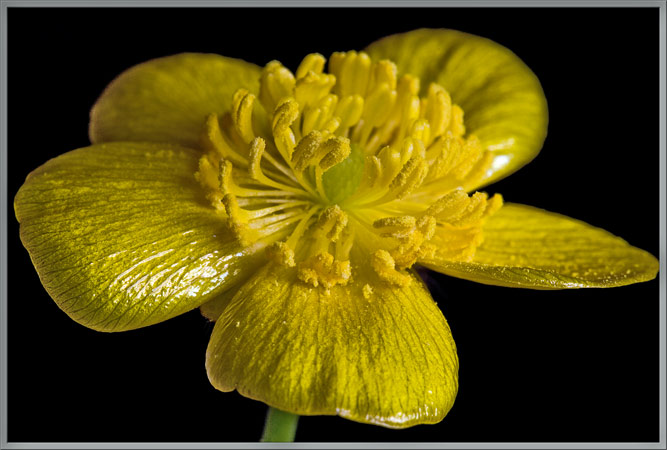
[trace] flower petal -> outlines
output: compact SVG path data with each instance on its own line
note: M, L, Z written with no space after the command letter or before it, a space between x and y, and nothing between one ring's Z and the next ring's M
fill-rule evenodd
M601 229L571 218L540 209L518 204L506 204L490 218L484 227L484 241L477 250L472 262L452 262L436 257L418 262L429 268L449 275L482 283L502 286L549 289L592 287L615 287L650 280L655 277L659 268L658 260L650 254Z
M207 371L212 384L221 391L238 390L242 395L259 400L279 409L302 415L337 414L352 420L395 428L440 421L453 405L458 385L458 361L454 342L446 321L424 285L416 276L406 288L395 288L380 282L370 273L355 272L355 281L347 286L335 286L329 290L310 287L296 278L296 270L270 263L242 287L216 323L207 352Z
M201 54L185 53L151 60L128 69L111 82L91 110L89 134L93 143L113 141L144 141L176 143L195 148L199 147L199 136L202 131L207 115L214 113L221 115L230 109L233 94L241 86L256 94L259 90L260 68L254 64L213 54Z
M374 59L386 58L396 62L400 73L410 73L421 78L421 90L426 90L431 82L437 82L450 92L453 101L464 109L467 133L476 135L484 147L493 152L495 157L488 172L475 188L488 184L510 174L529 162L537 155L546 136L548 117L547 105L541 85L534 73L510 50L488 39L453 30L439 29L421 29L384 38L371 44L366 50Z
M253 249L241 249L227 230L223 219L210 206L194 177L200 153L189 149L168 144L112 143L79 149L54 158L31 173L15 197L15 211L20 224L21 239L28 250L44 286L60 307L77 322L96 330L121 331L149 325L168 319L198 306L234 284L245 270L253 271L258 258Z

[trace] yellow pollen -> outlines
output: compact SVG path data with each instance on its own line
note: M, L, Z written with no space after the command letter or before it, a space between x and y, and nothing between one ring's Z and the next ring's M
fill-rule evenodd
M403 287L413 278L405 270L434 256L454 261L470 260L483 240L484 222L502 206L502 196L471 191L482 181L494 158L474 134L466 135L463 110L453 102L446 86L430 83L424 97L420 97L420 79L409 74L400 74L392 61L372 61L365 52L334 53L328 61L319 53L308 54L293 73L276 60L267 64L261 73L259 94L241 88L233 94L230 110L220 116L211 113L204 122L200 140L202 151L195 177L215 211L242 245L265 245L267 259L295 271L300 282L326 289L349 282L353 276L350 255L354 255L354 267L370 266L383 282ZM362 294L370 300L374 289L366 284Z
M405 197L422 184L428 172L428 165L422 157L418 156L414 156L405 164L397 176L392 181L389 186L392 192L392 197L399 199Z
M294 258L295 256L294 251L284 242L280 241L274 243L266 248L266 254L269 259L274 261L279 264L289 267L294 267L296 264Z
M338 205L334 205L334 206L326 208L322 213L319 218L316 225L316 236L324 236L333 242L337 241L341 233L348 223L348 216L341 209Z
M252 126L252 112L255 96L251 94L245 89L238 89L234 95L232 101L233 121L235 130L236 130L245 143L249 143L255 138Z
M365 299L370 300L372 297L373 292L373 288L368 284L365 284L362 290Z
M351 151L350 143L349 139L341 137L334 137L329 139L322 144L322 152L324 155L319 163L320 168L325 171L346 159L350 155Z
M396 269L394 260L387 250L378 250L371 256L371 264L376 273L382 280L394 285L401 286L405 286L409 284L411 280L410 276L397 270Z
M323 252L307 259L300 263L298 269L298 275L301 280L316 287L320 284L326 288L330 288L337 284L345 285L350 280L351 274L351 267L349 261L336 261L331 254Z

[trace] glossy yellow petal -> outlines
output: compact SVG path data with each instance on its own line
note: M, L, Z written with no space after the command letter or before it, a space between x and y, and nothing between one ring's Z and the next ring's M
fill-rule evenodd
M615 287L650 280L655 277L659 268L658 260L650 254L603 230L571 218L524 205L506 204L484 225L484 241L477 250L472 262L451 262L435 256L419 262L424 266L449 275L482 283L502 286L549 289L592 287Z
M110 143L72 151L51 160L31 173L15 198L15 211L20 224L21 239L28 250L44 286L60 307L77 322L97 330L120 331L150 325L170 318L199 306L236 282L243 271L253 271L258 257L251 249L241 249L226 228L224 220L211 208L194 176L200 153L186 148L166 144Z
M386 58L395 62L400 73L410 73L421 78L421 90L425 93L431 82L437 82L450 93L454 102L463 108L467 133L477 135L483 146L493 152L495 156L488 172L472 189L495 181L515 171L533 159L541 148L546 135L548 118L547 106L543 91L535 74L510 50L488 39L453 30L439 29L421 29L384 38L370 45L366 50L375 60Z
M216 323L207 352L207 370L211 383L222 392L237 389L242 395L259 400L279 409L301 415L336 414L352 420L395 428L440 421L452 407L457 391L458 361L454 342L446 321L420 280L416 277L404 288L392 287L381 282L371 273L356 269L354 282L345 286L337 285L328 290L313 287L297 280L296 270L270 263L241 288Z
M128 69L111 82L91 110L89 134L93 143L116 141L144 141L176 143L195 148L199 145L199 137L207 116L213 113L220 115L229 111L234 92L241 87L258 94L261 69L257 66L237 59L228 58L213 54L199 54L185 53L172 56L151 60Z

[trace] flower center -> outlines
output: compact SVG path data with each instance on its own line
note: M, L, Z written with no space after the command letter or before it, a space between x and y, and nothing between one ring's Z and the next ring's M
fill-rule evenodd
M355 271L369 267L383 281L402 286L411 279L403 270L434 253L449 260L469 260L482 240L483 222L503 204L499 194L489 199L485 193L465 194L488 170L492 157L473 135L466 136L462 109L453 103L447 90L431 83L425 97L419 98L419 79L407 74L398 79L396 66L390 61L372 62L366 53L334 53L329 60L329 73L324 73L325 58L316 53L306 56L294 75L277 61L269 62L262 72L258 108L253 94L242 88L234 94L231 111L221 117L212 114L207 118L202 138L204 151L196 177L205 189L208 198L243 245L263 245L271 259L296 269L301 280L316 287L347 283Z

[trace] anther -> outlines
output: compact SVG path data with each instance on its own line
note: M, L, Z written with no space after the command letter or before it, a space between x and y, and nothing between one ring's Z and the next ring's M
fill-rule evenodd
M328 289L338 284L345 285L349 280L351 276L351 267L349 261L337 261L329 252L321 252L299 263L298 273L298 278L304 282L315 287L321 284Z
M397 68L395 64L388 60L381 60L374 64L370 89L372 91L377 86L384 83L388 84L391 89L396 89L397 81Z
M318 73L322 73L323 69L326 60L321 54L313 53L306 56L302 61L296 71L296 78L299 79L304 77L310 72Z
M241 138L246 144L251 142L255 138L252 126L252 112L255 96L247 91L246 89L239 89L234 93L232 104L232 117L235 130L236 130Z
M333 75L311 72L309 72L302 78L297 79L295 90L295 97L300 109L316 104L319 100L328 95L331 89L336 83L336 79Z
M415 155L405 164L401 170L389 185L394 198L399 199L403 198L409 194L423 182L428 172L428 163L419 155Z
M299 114L298 104L292 98L285 98L276 108L274 114L273 122L272 126L274 133L277 131L279 132L289 128L291 124L295 121Z
M448 128L450 124L452 112L452 104L450 94L442 87L432 82L429 87L424 117L426 118L431 126L432 136L436 137L443 134ZM424 141L428 144L430 141Z
M426 210L425 215L431 216L445 220L449 217L455 217L463 212L469 203L469 198L463 189L459 188L441 197Z
M294 267L296 264L294 258L294 253L293 249L288 246L285 242L279 241L272 244L266 248L266 254L268 258L279 264L289 267Z
M266 111L270 113L274 111L276 106L286 97L292 97L294 94L295 80L293 74L280 63L277 61L270 61L262 71L260 82L260 89L259 98Z
M253 140L251 146L249 154L250 161L250 165L248 171L251 178L255 180L261 180L264 176L261 169L261 159L265 149L265 141L261 138L258 137Z
M342 137L333 137L323 142L321 151L324 155L318 164L323 171L326 171L335 165L346 159L351 154L351 148L349 139Z
M296 171L301 172L305 170L310 165L318 150L322 142L322 134L318 131L313 131L302 138L296 146L292 155L292 161Z
M341 121L339 128L344 131L348 128L358 123L362 115L364 108L364 98L358 95L350 95L342 98L338 103L335 114Z
M316 226L316 235L325 236L332 242L336 242L340 236L348 221L348 217L337 204L326 208L319 216Z
M354 51L343 53L337 52L331 55L329 63L329 72L336 76L337 82L335 87L336 93L342 96L353 95L365 95L367 90L371 67L371 61L369 56L363 52L358 53Z
M296 142L294 134L290 127L292 123L296 120L299 114L298 104L292 98L286 98L275 109L272 127L273 131L275 145L278 150L285 161L290 161Z
M393 237L399 239L404 239L414 232L418 220L412 216L400 216L398 217L387 217L379 219L373 222L373 227L379 229L381 237Z
M376 273L382 280L394 285L401 286L406 286L410 283L411 279L409 275L399 272L395 267L395 262L390 253L385 250L377 250L371 257L371 265Z

